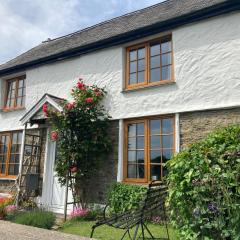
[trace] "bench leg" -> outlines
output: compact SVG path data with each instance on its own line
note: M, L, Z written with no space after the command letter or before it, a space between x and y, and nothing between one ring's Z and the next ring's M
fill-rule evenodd
M127 233L128 233L130 239L132 239L130 235L129 229L127 229L123 235L121 239L122 240L123 240Z
M95 230L95 226L93 226L92 229L91 233L90 238L92 238Z
M156 239L154 237L147 226L145 226L147 225L143 223L143 225L153 240L154 239Z
M139 225L142 223L139 223L136 228L134 235L133 240L136 240L137 239L137 235L139 227Z

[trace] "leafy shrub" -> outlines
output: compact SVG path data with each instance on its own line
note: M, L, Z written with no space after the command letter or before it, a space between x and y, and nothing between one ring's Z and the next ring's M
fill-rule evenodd
M40 228L49 229L51 229L55 222L56 218L56 216L51 212L41 210L37 210L35 211L21 212L17 214L13 221L14 222L20 224L32 226Z
M109 208L110 213L122 213L128 210L138 208L140 203L144 198L147 191L147 188L137 185L132 185L121 183L117 183L112 186L112 187L108 193L108 202L110 206L110 210Z
M169 171L168 179L169 185L169 197L168 199L171 211L171 218L176 227L179 229L183 239L209 239L219 240L223 239L240 240L240 144L240 125L232 125L226 128L218 130L211 134L205 139L191 146L187 149L174 156L167 164Z

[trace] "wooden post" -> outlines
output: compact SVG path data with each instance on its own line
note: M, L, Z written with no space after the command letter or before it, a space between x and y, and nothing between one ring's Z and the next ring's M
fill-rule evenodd
M24 128L22 136L22 143L20 159L19 174L17 179L15 180L18 181L17 188L16 205L18 208L19 202L19 196L21 188L22 174L23 163L24 159L24 155L25 141L26 132L27 126L27 122L24 126Z
M65 197L64 212L64 221L68 220L67 219L67 214L68 200L68 191L69 177L69 172L66 178L66 184Z

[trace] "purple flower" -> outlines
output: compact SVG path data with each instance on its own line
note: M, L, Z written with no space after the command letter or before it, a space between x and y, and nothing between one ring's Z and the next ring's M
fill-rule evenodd
M216 203L212 202L211 201L208 205L208 210L213 213L216 214L220 211L219 210Z
M5 207L5 209L7 212L11 212L16 210L18 208L14 205L9 205Z
M75 208L74 208L70 215L71 215L72 218L77 217L82 217L86 216L90 213L89 209Z

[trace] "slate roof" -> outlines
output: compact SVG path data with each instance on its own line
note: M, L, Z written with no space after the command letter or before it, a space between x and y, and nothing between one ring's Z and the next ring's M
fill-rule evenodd
M89 46L89 50L94 49L93 44L99 43L99 47L103 47L106 41L112 40L112 45L121 43L118 38L120 35L122 38L127 37L131 33L137 39L141 34L137 31L142 29L142 30L157 24L167 24L170 20L177 19L182 16L186 16L198 12L231 2L235 0L169 0L138 11L133 12L93 26L71 34L42 43L17 57L0 66L0 74L3 75L8 70L14 70L23 68L46 62L46 60L63 59L65 53L70 52L79 56L85 47ZM161 32L161 28L159 28L159 32Z

